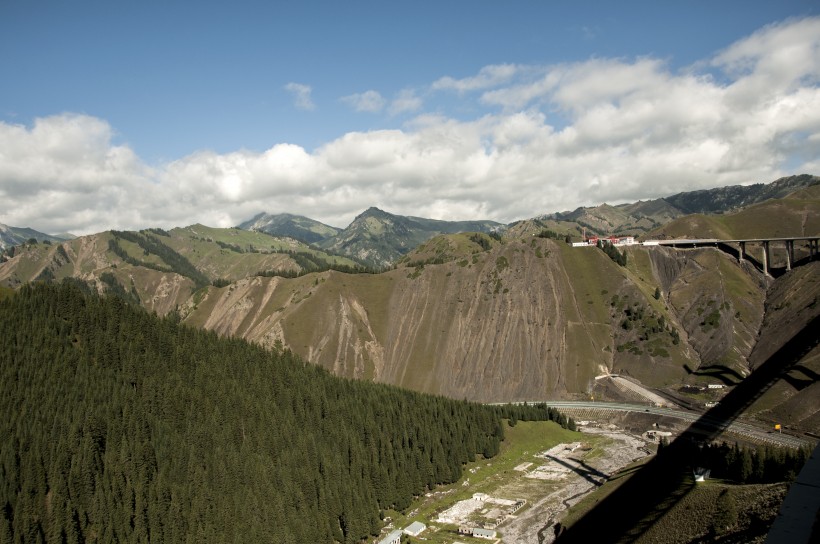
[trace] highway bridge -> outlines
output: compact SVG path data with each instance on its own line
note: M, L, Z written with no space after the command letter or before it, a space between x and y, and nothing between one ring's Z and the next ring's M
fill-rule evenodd
M820 234L811 236L727 239L671 239L636 241L632 236L620 237L615 236L585 238L585 242L573 243L573 247L595 247L599 240L618 246L640 245L649 247L656 246L665 246L675 248L686 249L704 247L715 247L736 257L740 263L748 259L760 268L766 276L772 276L772 252L775 247L781 248L785 255L785 272L790 270L795 266L816 260L820 254ZM795 242L803 244L803 251L808 253L806 257L796 259L795 248ZM761 247L759 260L747 250L747 245L756 245Z
M796 264L795 255L795 242L803 242L808 250L808 261L815 260L820 252L820 235L813 236L787 237L733 239L680 239L658 240L647 240L639 243L645 246L668 246L677 248L716 247L736 256L739 262L743 262L749 255L746 245L753 244L760 245L762 249L759 263L764 274L770 275L772 245L781 246L785 253L785 268L788 272Z

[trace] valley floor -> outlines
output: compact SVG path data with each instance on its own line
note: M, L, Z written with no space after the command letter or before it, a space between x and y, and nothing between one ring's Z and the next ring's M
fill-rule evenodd
M423 497L406 516L394 512L388 529L404 528L414 521L420 521L429 527L422 534L407 541L437 544L467 544L489 541L459 533L459 527L495 527L496 541L508 544L538 544L554 541L554 523L564 515L567 509L581 500L625 467L652 454L655 446L640 437L609 423L588 423L580 426L580 432L569 432L547 422L519 422L516 426L506 428L507 438L498 457L470 464L460 482L432 492Z
M590 425L581 428L585 440L596 440L600 445L598 450L574 453L562 459L553 459L554 463L568 465L569 470L559 477L561 487L538 501L503 528L501 541L506 544L544 544L553 542L555 537L554 524L566 510L577 503L589 493L597 489L612 476L628 465L651 454L650 446L642 439L609 425L598 427Z

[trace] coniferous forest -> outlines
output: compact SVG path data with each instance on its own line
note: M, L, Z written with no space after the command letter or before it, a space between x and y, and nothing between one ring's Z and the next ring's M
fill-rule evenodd
M384 385L340 379L282 349L271 351L237 340L178 325L172 318L159 318L116 297L99 297L77 282L26 286L0 304L0 542L219 542L236 541L293 543L356 542L379 533L382 513L386 508L405 509L414 497L435 486L459 480L464 462L497 454L503 435L501 416L522 419L556 419L557 413L544 407L497 408L410 392Z

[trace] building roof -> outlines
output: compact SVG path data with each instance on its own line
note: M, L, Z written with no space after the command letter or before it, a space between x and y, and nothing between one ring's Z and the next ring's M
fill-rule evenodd
M426 525L418 521L415 521L404 529L404 532L409 535L414 536L418 535L426 529Z
M390 544L400 539L402 534L402 530L395 530L390 533L383 539L378 544Z
M473 536L495 537L497 533L496 532L495 530L491 530L480 528L475 528L473 531Z

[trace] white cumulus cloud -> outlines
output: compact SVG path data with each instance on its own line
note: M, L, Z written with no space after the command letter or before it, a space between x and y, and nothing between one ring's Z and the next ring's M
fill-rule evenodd
M380 112L384 107L387 101L377 91L369 90L362 93L357 93L343 97L341 100L351 106L355 111L364 112L369 112L373 113Z
M315 105L311 97L312 90L311 86L293 82L291 82L285 85L284 89L293 95L294 104L298 109L305 110L315 110Z
M415 94L413 90L406 89L399 92L390 105L390 113L393 115L397 115L402 113L419 111L423 106L423 100Z
M261 211L299 213L341 228L371 204L393 213L452 220L482 218L506 222L584 205L632 201L722 185L771 181L783 175L820 172L820 17L771 24L684 71L673 71L666 60L651 58L596 58L581 62L546 66L492 65L463 80L441 78L430 85L433 91L453 90L477 112L472 118L457 118L438 108L428 112L418 92L406 89L389 102L374 90L344 99L350 106L397 113L418 112L400 128L345 133L313 150L284 142L263 151L198 152L163 165L146 165L129 147L117 144L113 128L103 118L66 114L37 119L29 126L0 122L0 223L52 232L69 231L85 233L115 228L173 227L199 222L215 226L233 226ZM310 102L310 87L293 84L289 91Z

